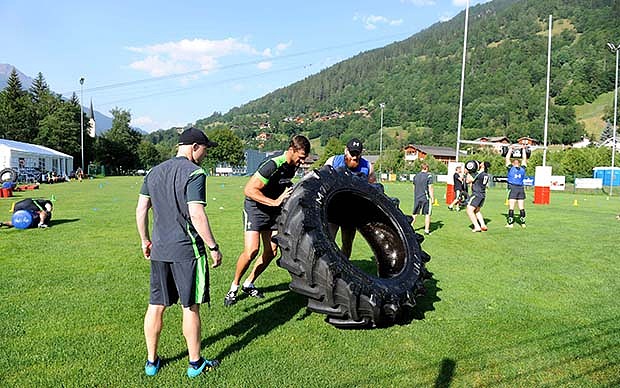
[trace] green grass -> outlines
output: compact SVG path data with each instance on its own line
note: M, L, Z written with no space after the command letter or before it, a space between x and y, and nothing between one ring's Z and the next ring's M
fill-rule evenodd
M176 306L168 310L159 350L166 364L156 378L146 378L142 372L146 355L142 329L143 316L148 300L148 262L141 258L140 243L135 227L134 212L140 177L116 177L45 186L32 195L57 198L52 228L44 230L0 229L0 386L90 386L130 387L145 386L292 387L424 387L558 387L618 386L620 382L620 274L618 240L620 201L619 197L552 192L550 205L532 205L533 192L527 191L528 229L504 229L505 190L491 189L483 211L490 227L488 233L471 233L465 212L448 212L444 204L433 208L433 233L422 245L433 256L428 268L435 274L410 323L376 330L338 330L324 322L324 316L306 311L304 298L287 290L289 273L273 264L257 282L267 292L265 300L243 299L232 308L224 308L222 302L233 275L236 259L243 245L241 217L242 188L248 178L208 178L208 213L225 258L222 267L211 271L212 308L202 307L203 356L221 358L222 367L193 381L184 376L188 357L180 326L180 309ZM413 187L404 183L386 184L387 194L401 198L401 209L411 211ZM353 257L366 260L371 254L363 239L357 238ZM8 219L12 199L0 199L0 219ZM441 198L446 188L437 186L437 198Z

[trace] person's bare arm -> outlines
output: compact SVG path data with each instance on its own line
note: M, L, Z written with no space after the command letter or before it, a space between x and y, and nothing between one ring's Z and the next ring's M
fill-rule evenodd
M149 259L150 257L151 244L149 232L149 222L148 213L151 206L151 202L149 197L140 194L138 201L136 209L136 222L139 235L140 236L142 249L145 259Z
M261 190L266 186L259 178L254 175L250 179L244 188L244 192L245 196L257 202L265 205L270 206L276 207L281 205L284 200L291 194L292 188L287 188L278 198L274 199L269 198L264 195Z
M196 202L188 204L189 211L192 224L208 248L211 247L215 247L217 243L213 235L209 222L207 214L205 212L204 204ZM219 266L223 258L218 246L217 250L210 251L211 257L213 262L212 267L214 268Z
M369 162L369 167L368 182L372 184L372 183L376 183L376 177L373 164Z
M506 152L505 163L506 167L508 167L512 164L510 158L512 154L513 150L513 146L511 145L508 149L507 154Z

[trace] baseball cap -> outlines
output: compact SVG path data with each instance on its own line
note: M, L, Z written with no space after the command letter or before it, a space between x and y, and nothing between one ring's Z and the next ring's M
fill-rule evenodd
M190 127L181 133L179 139L179 145L191 145L195 143L201 145L205 145L208 147L215 147L218 145L216 142L210 141L204 132L194 127Z
M347 144L346 146L350 154L361 154L362 150L363 150L363 146L362 142L358 139L356 138L352 138Z

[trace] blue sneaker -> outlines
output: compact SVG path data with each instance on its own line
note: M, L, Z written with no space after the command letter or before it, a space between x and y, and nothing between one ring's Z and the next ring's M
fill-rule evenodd
M193 378L198 376L204 371L209 371L213 370L219 366L220 364L218 360L208 360L201 357L199 361L199 365L197 366L192 365L192 363L188 366L187 373L188 377Z
M147 359L145 366L145 374L148 376L155 376L158 372L160 368L161 364L161 360L158 356L156 360L157 361L153 362L152 362Z

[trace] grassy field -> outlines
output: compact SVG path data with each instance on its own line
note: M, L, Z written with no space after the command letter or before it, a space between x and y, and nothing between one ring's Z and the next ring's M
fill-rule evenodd
M599 96L594 102L584 104L579 106L575 106L575 112L577 121L583 123L587 134L593 134L595 138L589 140L594 140L598 141L605 126L605 123L602 118L604 116L606 108L613 107L614 100L613 99L613 92L609 92Z
M427 283L428 295L419 301L410 323L374 330L338 330L324 322L324 316L306 311L304 298L288 291L289 273L273 264L257 282L266 292L265 300L243 299L232 308L223 308L223 298L232 279L235 262L243 244L241 216L242 188L247 178L208 178L208 213L225 258L223 266L212 271L212 306L202 308L203 356L220 358L220 369L191 381L185 375L187 356L180 326L180 309L176 306L168 310L159 353L166 362L157 377L147 379L142 371L146 355L142 329L143 316L148 300L148 262L141 258L140 244L135 227L134 212L141 177L115 177L45 186L30 195L56 198L52 227L45 230L0 229L0 386L135 387L139 386L300 387L611 387L620 385L620 273L618 197L552 192L550 205L532 205L533 192L527 191L528 229L505 229L505 189L491 189L483 211L490 227L488 233L471 233L465 212L449 212L443 204L434 208L432 230L422 247L433 256L428 266L435 278ZM409 213L412 203L412 187L404 183L385 184L387 194L401 198L401 208ZM363 239L357 238L353 259L366 260L371 254ZM20 198L0 199L0 220L9 218L10 203ZM446 189L439 185L436 196L441 198Z

